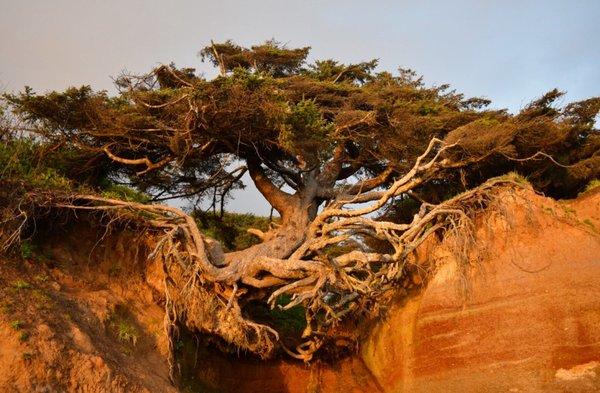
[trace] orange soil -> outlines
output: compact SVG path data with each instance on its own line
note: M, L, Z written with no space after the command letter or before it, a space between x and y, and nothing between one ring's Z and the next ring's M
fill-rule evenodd
M287 360L265 362L219 355L213 350L202 349L193 356L197 371L185 391L246 392L447 392L475 392L600 391L600 190L595 190L573 201L557 202L526 191L503 192L496 208L478 217L477 249L471 259L481 259L468 270L460 269L444 245L427 245L420 257L438 261L439 268L418 295L393 304L385 317L368 336L357 354L336 364L316 363L309 365ZM57 233L44 239L44 260L0 262L0 391L177 392L169 380L162 320L160 268L146 262L147 250L136 246L135 233L110 234L98 243L99 229L81 224L64 233Z

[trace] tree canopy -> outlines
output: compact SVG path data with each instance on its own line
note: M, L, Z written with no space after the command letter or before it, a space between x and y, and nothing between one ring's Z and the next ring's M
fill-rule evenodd
M207 46L200 52L203 59L220 68L221 74L210 81L196 74L194 69L163 65L144 75L122 75L115 81L120 93L111 97L105 92L95 92L88 86L39 95L27 88L22 94L6 96L12 107L46 139L55 143L66 143L89 152L111 177L126 180L157 198L196 195L214 186L228 192L243 169L233 170L232 165L240 159L251 172L254 180L265 184L259 189L265 194L267 182L279 187L284 183L296 191L304 186L302 177L308 170L331 171L330 177L322 186L324 197L337 182L385 174L378 185L405 171L433 136L459 142L461 157L481 161L462 174L465 188L491 176L515 169L524 172L540 190L561 196L572 195L598 174L598 134L594 127L594 119L600 105L600 99L593 98L559 108L554 105L563 94L557 90L551 91L513 115L503 110L487 110L489 100L465 97L445 85L429 87L413 71L400 69L398 73L376 72L377 60L356 64L343 64L330 59L307 64L309 48L289 49L274 41L247 48L228 42ZM567 169L541 157L524 163L514 160L530 157L538 152L548 154ZM453 174L442 176L451 187L459 187ZM266 198L278 209L277 191Z

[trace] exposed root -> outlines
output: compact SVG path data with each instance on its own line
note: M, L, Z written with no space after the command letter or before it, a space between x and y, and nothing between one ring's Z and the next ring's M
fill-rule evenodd
M370 215L385 206L392 198L408 193L445 165L445 160L440 159L444 151L453 146L434 139L408 173L383 191L370 191L353 195L342 195L331 201L313 221L304 239L286 259L265 256L222 264L212 261L207 245L208 239L201 234L193 218L177 208L160 205L148 205L87 195L68 196L52 204L53 208L101 212L117 220L132 220L156 233L157 243L149 258L162 263L165 279L165 328L170 341L170 352L174 350L172 339L179 323L191 330L215 335L235 346L267 358L280 349L297 359L309 361L324 344L330 330L346 317L362 315L377 302L385 292L398 286L406 271L412 252L431 235L462 232L466 236L454 236L461 241L456 246L457 254L466 256L472 243L473 212L488 205L497 187L502 184L518 184L507 178L493 179L476 188L436 205L425 203L409 224L374 220ZM288 309L300 304L305 308L307 327L302 336L304 341L291 350L283 345L276 330L251 320L243 313L243 306L250 299L264 300L273 308L283 295L292 300L281 308ZM394 252L388 253L374 252L365 246L335 255L328 253L328 246L368 237L386 242ZM20 232L18 228L3 241L8 245ZM172 355L170 361L171 371L176 370ZM359 202L368 204L364 207L350 206ZM25 214L21 227L27 218Z

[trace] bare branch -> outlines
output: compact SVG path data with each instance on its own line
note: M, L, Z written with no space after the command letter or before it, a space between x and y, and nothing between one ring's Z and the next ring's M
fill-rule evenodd
M101 148L109 158L116 162L128 165L145 165L146 169L137 173L138 175L142 175L153 170L161 168L171 161L172 161L172 157L168 156L156 163L154 163L146 157L138 159L127 159L114 155L109 149L108 145Z

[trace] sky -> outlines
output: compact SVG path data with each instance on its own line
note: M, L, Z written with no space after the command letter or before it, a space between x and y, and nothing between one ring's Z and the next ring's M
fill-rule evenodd
M312 46L310 59L333 58L347 63L379 58L381 70L393 71L400 67L411 68L423 75L428 84L448 83L467 96L481 96L491 99L494 107L517 111L534 98L555 87L568 92L564 102L600 95L600 0L396 0L331 0L327 1L245 0L196 1L170 0L0 0L0 90L17 91L27 85L40 92L88 84L96 89L114 91L111 79L123 71L146 72L158 64L173 62L180 66L191 66L211 77L216 72L196 55L208 42L232 39L242 45L250 45L274 38L290 47ZM227 209L268 214L268 205L252 186L236 195Z

